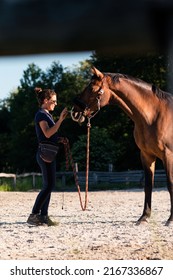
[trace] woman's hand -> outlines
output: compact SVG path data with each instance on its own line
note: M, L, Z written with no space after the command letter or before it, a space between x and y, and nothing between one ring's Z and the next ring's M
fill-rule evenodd
M68 114L68 109L66 108L64 108L60 115L59 120L62 121L65 119Z

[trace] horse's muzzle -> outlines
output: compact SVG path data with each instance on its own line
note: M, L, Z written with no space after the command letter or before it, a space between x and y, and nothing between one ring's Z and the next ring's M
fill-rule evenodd
M71 116L72 120L78 122L79 124L85 121L85 118L88 107L87 106L79 97L75 97L73 100L74 106L71 110Z

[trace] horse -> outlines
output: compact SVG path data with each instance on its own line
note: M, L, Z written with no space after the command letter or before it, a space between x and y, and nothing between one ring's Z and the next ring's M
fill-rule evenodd
M132 120L134 124L134 139L140 151L140 157L144 172L145 181L144 192L144 201L143 212L135 224L139 224L148 222L151 215L152 191L154 184L155 165L157 157L162 160L166 174L167 182L167 186L170 196L170 203L171 207L170 211L170 215L165 225L173 224L173 95L160 89L160 88L146 82L140 79L132 77L128 75L117 73L106 73L99 71L96 67L91 67L92 76L90 82L85 88L74 100L74 105L71 110L71 115L72 119L80 124L84 121L86 117L91 118L103 107L107 105L118 105Z

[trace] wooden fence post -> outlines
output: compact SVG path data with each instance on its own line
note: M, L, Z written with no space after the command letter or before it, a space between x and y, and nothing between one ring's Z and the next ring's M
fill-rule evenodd
M108 171L111 172L113 171L113 164L109 164L108 167Z
M78 171L78 163L75 163L75 170L77 174Z

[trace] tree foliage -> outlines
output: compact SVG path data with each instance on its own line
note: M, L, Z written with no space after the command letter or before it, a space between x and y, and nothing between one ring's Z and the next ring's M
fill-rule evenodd
M93 127L95 128L91 128L91 134L89 151L90 151L89 155L90 161L90 170L97 170L108 171L108 164L112 164L114 165L116 161L116 147L115 142L110 138L109 133L106 128ZM86 164L86 150L87 136L88 135L84 134L80 136L79 135L79 140L73 145L73 149L72 150L75 161L79 163L79 170L85 170Z

